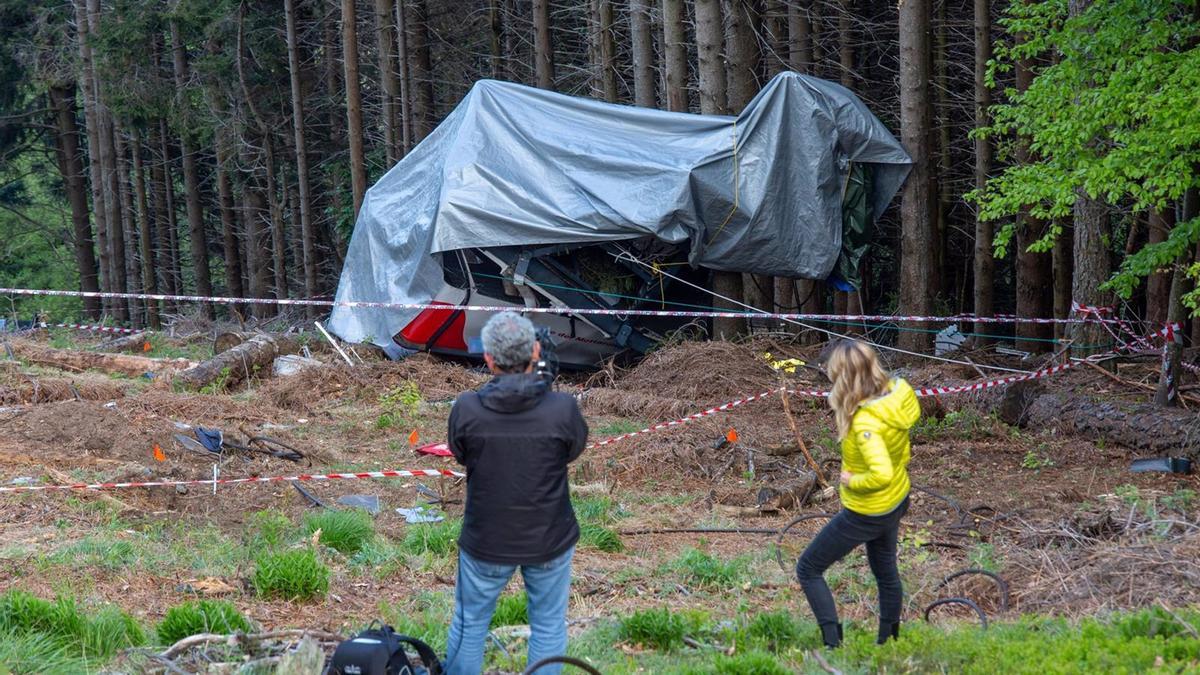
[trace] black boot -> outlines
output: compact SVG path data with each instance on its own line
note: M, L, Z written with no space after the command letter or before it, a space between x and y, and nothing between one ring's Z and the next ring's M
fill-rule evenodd
M886 622L880 621L879 630L877 640L877 644L883 645L889 639L898 639L899 635L900 622Z
M825 646L829 648L836 648L840 646L843 638L843 629L842 624L838 623L821 624L822 638Z

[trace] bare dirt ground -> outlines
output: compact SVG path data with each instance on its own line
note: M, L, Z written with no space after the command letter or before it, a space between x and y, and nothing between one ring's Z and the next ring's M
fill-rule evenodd
M944 576L966 567L1000 572L1010 585L1010 616L1025 612L1078 615L1159 604L1178 606L1200 600L1200 480L1195 476L1129 473L1130 451L1105 442L1060 436L1047 429L1017 429L969 409L946 414L944 402L926 400L928 416L915 431L911 474L917 487L902 535L901 559L910 616L941 595L967 595L995 616L1002 603L992 584L975 576L938 588ZM172 440L182 424L221 428L232 439L267 434L306 452L312 466L266 457L231 457L219 463L226 477L455 466L449 460L414 455L409 443L414 430L422 443L441 440L453 396L487 381L481 372L421 355L402 362L346 366L328 358L325 367L288 378L258 380L219 394L178 393L163 383L8 362L0 367L0 484L211 478L214 462ZM150 624L186 598L196 579L217 577L231 588L227 596L262 626L299 626L344 632L388 611L403 611L431 592L452 591L454 561L400 559L387 565L330 557L335 576L325 600L308 603L263 600L246 587L253 564L241 548L255 512L281 512L297 523L311 506L291 485L275 484L113 490L0 494L0 590L19 587L48 597L60 592L117 604ZM756 513L759 490L792 486L806 470L778 394L714 415L589 450L575 467L574 484L585 492L610 494L621 510L624 552L578 551L571 617L579 626L648 606L707 607L718 614L781 607L807 612L792 573L776 564L775 535L710 532L634 534L655 529L781 528L798 515L837 510L836 496L765 515ZM579 392L596 441L785 385L820 389L823 378L812 368L785 376L771 369L762 353L813 360L817 350L780 339L749 344L693 343L663 348L632 369L564 376L561 388ZM354 493L378 495L384 505L375 527L384 540L401 541L408 527L393 508L419 504L418 483L458 500L463 487L450 479L307 482L305 487L327 503ZM736 588L702 590L672 571L672 562L694 547L726 560L744 560L747 572ZM837 449L824 401L796 396L789 399L798 429L819 463L836 470ZM865 561L859 556L840 566L832 580L848 618L869 619L876 599ZM1049 386L1131 401L1144 397L1092 371L1065 374ZM896 368L915 385L953 384L981 379L972 368L940 365ZM789 568L808 537L783 537L781 557ZM391 393L402 390L420 393L401 410ZM1150 375L1154 365L1123 369L1126 379ZM816 518L795 529L812 533L823 521ZM461 514L461 504L449 503L448 516ZM733 428L738 441L720 443ZM156 444L167 459L154 459Z

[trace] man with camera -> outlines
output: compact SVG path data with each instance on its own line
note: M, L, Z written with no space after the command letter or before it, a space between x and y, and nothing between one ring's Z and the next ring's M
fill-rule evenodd
M448 443L457 461L466 467L467 491L465 514L459 545L459 562L455 593L455 609L448 640L445 672L451 675L477 675L482 671L485 642L497 599L519 567L527 592L530 629L528 663L565 653L567 645L566 614L569 595L571 560L580 532L569 497L568 464L581 455L589 430L572 396L551 391L552 375L537 367L544 351L531 321L510 311L493 316L481 331L486 364L495 377L480 390L459 395L450 413ZM560 672L553 664L539 671L539 675Z

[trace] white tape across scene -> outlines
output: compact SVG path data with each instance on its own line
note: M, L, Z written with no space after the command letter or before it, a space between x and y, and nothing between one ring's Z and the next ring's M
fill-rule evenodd
M431 303L397 303L391 302L258 298L74 291L12 288L0 288L0 295L12 295L152 300L228 304L270 304L274 305L421 310L479 311L488 312L517 311L524 313L664 317L689 318L750 318L792 320L852 322L964 322L1001 324L1022 323L1046 324L1119 323L1119 319L1106 318L1093 314L1078 318L1033 318L1009 316L978 317L971 315L938 316L900 315L842 315L799 313L777 313L742 311L663 310L551 307L536 307L455 305Z

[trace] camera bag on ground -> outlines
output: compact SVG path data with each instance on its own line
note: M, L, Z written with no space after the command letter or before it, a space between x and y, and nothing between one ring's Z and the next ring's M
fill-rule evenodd
M384 625L373 626L337 646L331 658L327 675L417 675L425 672L431 675L440 675L442 668L439 660L431 647L419 639L396 633L392 627ZM405 645L411 646L417 653L424 668L414 665L405 649Z

